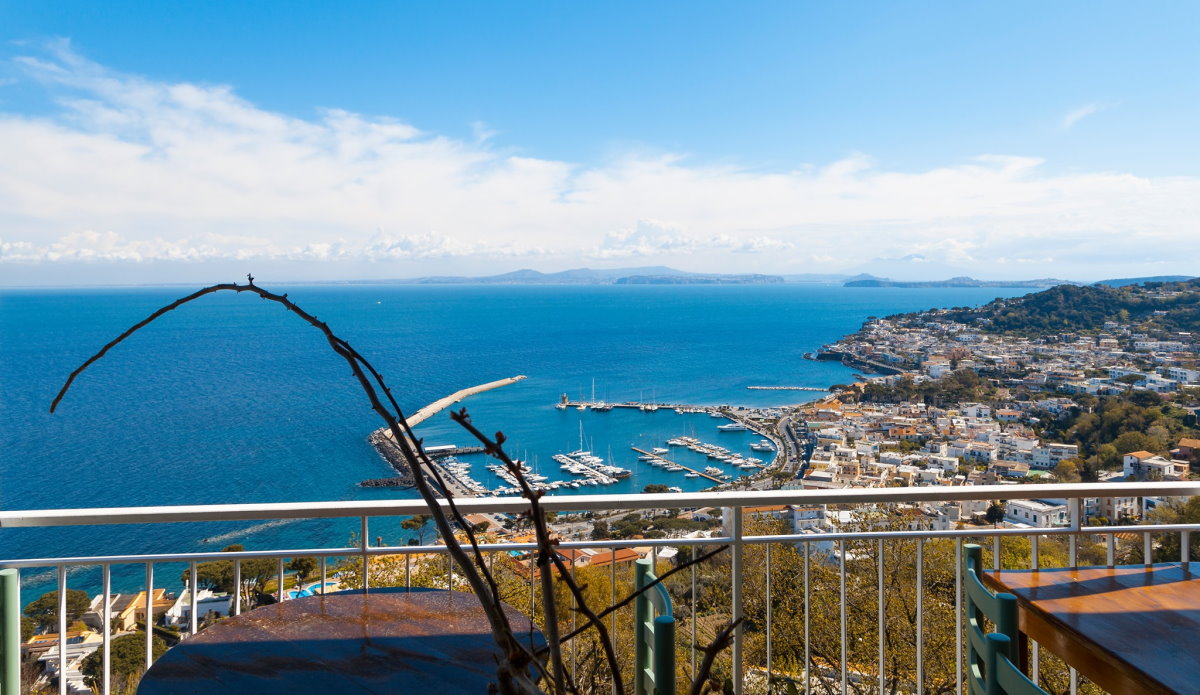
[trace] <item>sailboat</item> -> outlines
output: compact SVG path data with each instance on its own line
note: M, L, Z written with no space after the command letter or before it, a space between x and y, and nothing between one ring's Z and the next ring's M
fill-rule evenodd
M596 401L595 388L595 380L593 377L592 384L592 400L593 404L592 409L597 412L606 412L611 411L613 406L603 401Z

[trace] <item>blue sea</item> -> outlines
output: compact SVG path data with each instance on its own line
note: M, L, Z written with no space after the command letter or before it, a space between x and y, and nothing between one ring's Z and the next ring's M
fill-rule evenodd
M360 481L392 474L368 442L367 435L381 425L345 365L318 332L278 306L248 295L212 295L170 313L116 348L79 378L55 415L47 409L68 374L119 332L192 289L158 288L0 290L0 509L18 509L373 499L416 496L407 489L358 487ZM802 355L859 328L865 318L934 307L975 305L1022 290L857 288L826 286L327 286L273 286L316 315L376 365L408 412L465 387L524 373L527 380L470 398L463 402L483 431L505 431L510 451L554 479L564 477L551 455L584 447L635 472L631 478L605 488L582 488L571 493L634 492L653 482L697 491L710 484L638 462L631 446L648 449L684 433L749 455L753 433L718 433L716 419L661 409L654 413L617 409L607 413L554 409L561 395L607 400L697 404L774 405L812 400L819 392L747 390L748 385L824 386L852 381L852 371L838 364L805 360ZM0 530L0 559L221 549L232 542L255 548L305 548L346 544L357 521L330 520ZM444 412L418 428L428 445L474 443ZM374 520L369 534L393 546L407 541L397 519ZM25 571L25 600L52 588L52 572ZM115 590L139 588L143 567L114 567ZM100 577L96 568L71 568L70 586L95 591ZM486 458L472 455L474 477L492 487L501 483L484 469ZM158 585L176 589L179 572L162 569Z

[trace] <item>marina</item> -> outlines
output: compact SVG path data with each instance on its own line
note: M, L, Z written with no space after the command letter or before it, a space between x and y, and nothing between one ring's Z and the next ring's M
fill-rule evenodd
M696 477L704 477L718 484L722 484L728 481L705 472L701 472L674 462L659 455L652 454L636 447L630 447L635 451L644 456L650 456L656 458L669 465L676 467L680 470L686 471L690 474L695 474Z

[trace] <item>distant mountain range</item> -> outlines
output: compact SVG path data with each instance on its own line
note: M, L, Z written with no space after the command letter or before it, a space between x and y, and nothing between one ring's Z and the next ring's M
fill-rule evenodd
M693 284L716 285L771 284L810 284L841 285L847 287L950 288L958 287L1043 289L1063 285L1085 285L1089 283L1051 278L1027 280L981 280L964 276L941 280L902 281L868 274L851 275L839 274L792 274L786 275L703 273L688 272L664 266L605 269L579 268L549 273L526 269L488 276L429 276L414 278L360 281L347 284L410 284L433 285L473 284L496 285L578 285ZM1156 282L1170 282L1188 280L1188 276L1157 276L1152 277L1103 280L1092 284L1118 287Z
M863 274L846 279L842 286L850 287L940 288L957 287L1002 288L1023 288L1044 289L1064 285L1083 286L1090 283L1050 278L1008 281L1004 280L986 281L964 276L955 277L940 281L899 281ZM1147 277L1102 280L1089 284L1113 287L1122 287L1134 285L1144 285L1148 283L1179 282L1190 280L1192 276L1151 276Z
M978 280L973 278L962 276L939 281L899 281L867 275L860 275L848 279L843 286L848 287L878 287L923 288L968 287L993 288L1047 288L1065 284L1074 285L1081 285L1085 283L1049 278L1028 280L1010 281L999 280L995 281Z
M1183 282L1194 278L1192 276L1170 275L1164 276L1155 276L1136 278L1128 278L1103 280L1093 283L1095 285L1104 285L1112 287L1123 287L1133 285L1141 285L1153 282Z
M663 266L608 269L581 268L549 273L526 269L490 276L432 276L389 281L400 284L484 284L507 285L597 285L620 284L777 284L785 282L785 278L777 275L692 273Z

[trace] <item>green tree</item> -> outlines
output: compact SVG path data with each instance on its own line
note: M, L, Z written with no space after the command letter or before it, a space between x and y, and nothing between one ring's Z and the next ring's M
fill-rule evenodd
M648 484L643 488L643 493L665 493L669 492L668 486L664 484Z
M56 629L58 622L58 611L59 595L57 591L52 591L44 594L27 605L24 610L25 614L36 622L39 627ZM67 623L71 623L87 612L90 606L90 599L87 592L68 588L66 598Z
M1003 501L997 501L989 505L985 513L985 520L995 526L1003 520L1005 515L1005 505Z
M401 528L413 534L409 542L410 545L425 545L425 541L428 531L427 525L430 519L430 515L424 515L418 514L403 520L400 524ZM416 539L417 543L411 541Z
M146 632L136 632L114 638L110 643L111 659L112 692L121 693L132 691L145 668L145 654ZM84 658L80 668L86 683L93 688L99 688L102 682L103 674L102 650L97 650ZM166 643L157 636L152 639L152 652L154 660L158 658L168 649Z
M221 560L201 563L197 564L197 587L201 589L207 588L219 592L231 592L235 591L233 562L228 560ZM244 582L252 582L255 588L261 591L266 581L277 573L277 562L269 558L248 558L241 561L241 577ZM221 552L241 552L246 549L240 544L234 544L223 548ZM190 580L190 570L184 570L181 576L181 582L186 583Z
M310 577L318 571L319 565L318 560L313 557L299 557L291 560L287 565L287 569L296 573L298 583L303 583L307 577Z

